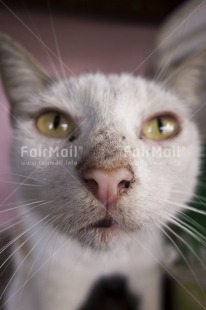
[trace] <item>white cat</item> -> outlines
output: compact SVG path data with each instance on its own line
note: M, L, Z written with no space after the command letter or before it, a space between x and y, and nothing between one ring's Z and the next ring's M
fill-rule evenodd
M9 285L5 306L7 310L77 310L83 305L95 281L105 275L120 274L128 278L130 290L141 298L141 310L160 310L160 284L162 273L161 264L166 264L168 258L164 247L162 230L171 217L186 209L185 203L189 201L193 194L198 173L200 152L200 140L197 128L193 121L193 114L199 102L198 89L204 85L201 76L205 63L205 51L198 51L185 58L177 68L165 72L166 79L161 84L128 74L116 75L90 74L58 80L49 76L41 69L27 52L6 35L0 35L0 64L3 82L11 106L11 122L13 129L13 138L11 156L13 171L19 184L19 201L22 206L17 209L22 221L16 224L13 249L16 269Z

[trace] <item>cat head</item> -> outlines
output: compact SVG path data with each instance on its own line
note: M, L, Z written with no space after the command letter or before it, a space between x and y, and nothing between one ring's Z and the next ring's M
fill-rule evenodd
M38 204L24 206L28 211L45 220L45 225L48 225L88 246L105 249L110 248L128 236L133 237L145 230L149 231L158 225L167 222L169 218L184 208L184 204L193 196L199 165L200 143L198 131L193 121L193 114L198 103L198 89L201 85L201 66L195 65L204 59L204 52L189 59L168 77L161 84L128 74L114 75L88 74L60 79L51 77L41 69L29 54L9 37L0 35L0 65L3 83L10 103L10 116L13 129L13 137L11 155L13 171L21 185L19 189L23 201L38 201ZM24 186L27 182L31 186Z

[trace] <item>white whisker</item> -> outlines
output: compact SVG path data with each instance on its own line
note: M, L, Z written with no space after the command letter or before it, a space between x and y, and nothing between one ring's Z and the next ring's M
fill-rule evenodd
M16 210L22 208L26 206L31 206L31 205L40 203L44 202L44 200L40 200L38 201L32 201L32 202L17 206L10 208L6 208L5 210L1 210L0 208L0 213L3 213L8 212L14 210Z
M182 221L178 218L174 216L170 215L167 217L170 218L170 222L174 224L186 232L196 240L202 244L204 246L206 246L206 237L202 234L200 233L190 225Z
M175 242L170 235L161 227L162 226L156 223L158 227L169 240L175 247L180 254L186 264L191 272L191 273L193 276L200 289L201 289L202 293L204 293L203 288L200 283L200 282L197 277L192 267L186 257Z
M25 257L17 268L4 289L0 297L1 300L11 282L23 264L26 260L27 258L36 247L39 243L44 237L44 234L43 237L38 240L38 241L31 249ZM36 231L28 238L22 243L21 243L18 247L12 254L13 254L21 248L29 239L37 234L40 229L39 229ZM46 216L38 222L38 224L40 223L49 217L49 215ZM44 223L48 224L51 220L50 218L49 220ZM52 221L53 219L54 217L52 217ZM53 222L53 221L51 222L52 224ZM55 219L54 222L56 219L56 217Z
M9 8L4 1L0 0L0 1L3 5L17 20L32 34L46 49L63 65L71 72L73 76L77 76L76 75L61 59L59 59L58 55L55 54L47 45L47 44L38 37L39 36L35 34L30 27L25 24L22 19L15 14L13 10Z
M31 184L27 183L21 184L21 182L9 181L0 180L0 183L10 184L17 185L25 186L32 187L40 187L40 185L35 184Z
M0 250L0 254L5 250L14 242L20 238L26 231L27 233L27 229L24 233L19 235L10 242ZM52 202L50 201L46 202L45 202L41 204L42 205L48 203ZM28 231L33 228L33 226L31 226L28 230ZM35 206L35 208L40 206L40 205L36 205L38 206ZM35 228L36 224L34 224L34 226ZM0 267L1 269L1 265Z
M205 216L206 215L206 211L198 209L197 209L194 207L189 206L185 204L169 200L161 200L166 203L177 207L177 206L181 208L182 209L190 211L193 211L199 214L201 214Z
M206 270L206 268L204 264L197 254L189 243L187 242L179 235L166 224L162 222L159 223L166 228L168 230L187 247L197 260L200 264L202 267L205 272Z

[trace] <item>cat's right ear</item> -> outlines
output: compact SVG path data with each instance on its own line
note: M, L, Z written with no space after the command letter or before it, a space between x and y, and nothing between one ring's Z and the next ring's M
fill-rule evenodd
M36 92L40 90L44 87L52 82L52 80L46 72L42 69L28 52L10 37L4 34L0 34L0 71L5 91L10 102L11 106L15 105L27 99L29 95Z
M201 49L185 57L170 64L169 68L166 68L162 74L160 80L162 80L162 84L167 88L173 91L181 98L185 100L192 109L196 108L197 105L205 101L206 97L206 49Z

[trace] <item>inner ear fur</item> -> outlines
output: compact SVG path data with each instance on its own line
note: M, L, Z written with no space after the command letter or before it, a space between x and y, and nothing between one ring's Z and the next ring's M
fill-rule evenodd
M34 93L40 90L44 87L52 82L53 80L40 66L28 52L19 44L11 38L4 34L0 34L0 71L2 78L3 85L11 106L18 103L20 101L26 100L31 93Z
M196 52L189 55L183 59L180 59L171 65L164 72L161 79L164 86L169 89L175 92L179 97L187 102L192 108L203 102L206 98L206 93L205 89L206 85L206 49L202 49Z

